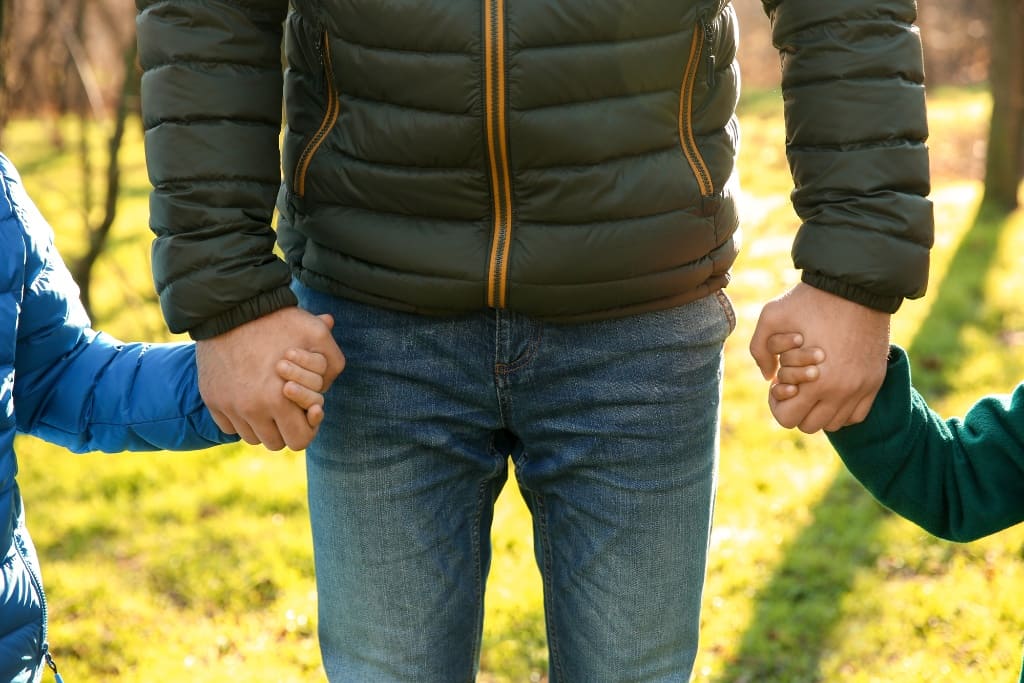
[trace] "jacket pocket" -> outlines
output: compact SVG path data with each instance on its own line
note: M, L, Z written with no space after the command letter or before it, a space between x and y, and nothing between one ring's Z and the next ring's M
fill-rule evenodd
M337 88L335 83L328 32L323 28L320 38L318 50L323 71L323 75L327 90L325 111L317 129L304 146L296 164L292 186L295 195L302 198L305 194L305 184L308 170L313 158L337 121L340 113L340 105Z

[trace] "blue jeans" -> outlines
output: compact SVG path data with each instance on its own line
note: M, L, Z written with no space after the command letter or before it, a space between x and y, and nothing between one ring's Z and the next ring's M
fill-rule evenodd
M347 367L326 396L326 421L307 453L309 499L318 586L320 645L329 680L348 683L471 683L478 668L493 505L506 479L509 459L533 518L536 560L543 577L551 683L686 682L695 656L717 463L722 345L735 320L723 292L675 309L598 322L563 326L493 309L462 317L434 318L394 312L330 296L296 284L302 307L336 317L335 336L347 358Z

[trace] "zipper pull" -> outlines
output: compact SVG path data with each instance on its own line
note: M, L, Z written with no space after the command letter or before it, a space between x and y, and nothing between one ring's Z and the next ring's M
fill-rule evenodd
M51 654L48 650L44 656L46 665L51 669L54 675L56 683L65 683L62 677L59 673L57 667Z
M706 59L706 82L708 87L711 88L715 87L716 77L715 71L716 65L716 58L713 45L714 36L714 32L706 10L700 13L699 20L704 32L704 43L707 47L708 53Z

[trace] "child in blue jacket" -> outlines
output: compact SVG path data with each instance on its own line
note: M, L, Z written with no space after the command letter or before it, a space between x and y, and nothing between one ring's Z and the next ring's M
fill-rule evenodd
M150 344L124 343L92 329L78 298L77 288L54 245L52 231L25 192L15 167L0 153L0 554L0 682L33 683L41 679L45 663L56 673L47 645L47 612L36 553L28 533L18 485L14 440L16 432L30 433L75 451L178 450L201 449L237 439L220 431L200 399L193 343ZM285 395L305 409L311 428L318 426L323 414L319 380L327 361L320 355L292 349L278 366L278 373L287 381Z

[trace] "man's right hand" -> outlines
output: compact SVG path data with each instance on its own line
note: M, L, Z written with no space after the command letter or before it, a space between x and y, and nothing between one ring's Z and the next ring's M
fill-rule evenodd
M297 307L281 309L210 339L197 341L196 353L200 392L218 427L226 433L237 433L247 444L262 444L270 450L279 450L286 446L294 451L304 449L315 435L316 429L310 426L302 409L283 394L284 381L274 367L290 348L298 348L321 353L327 360L323 389L327 389L344 368L345 358L332 336L328 325L316 316Z

